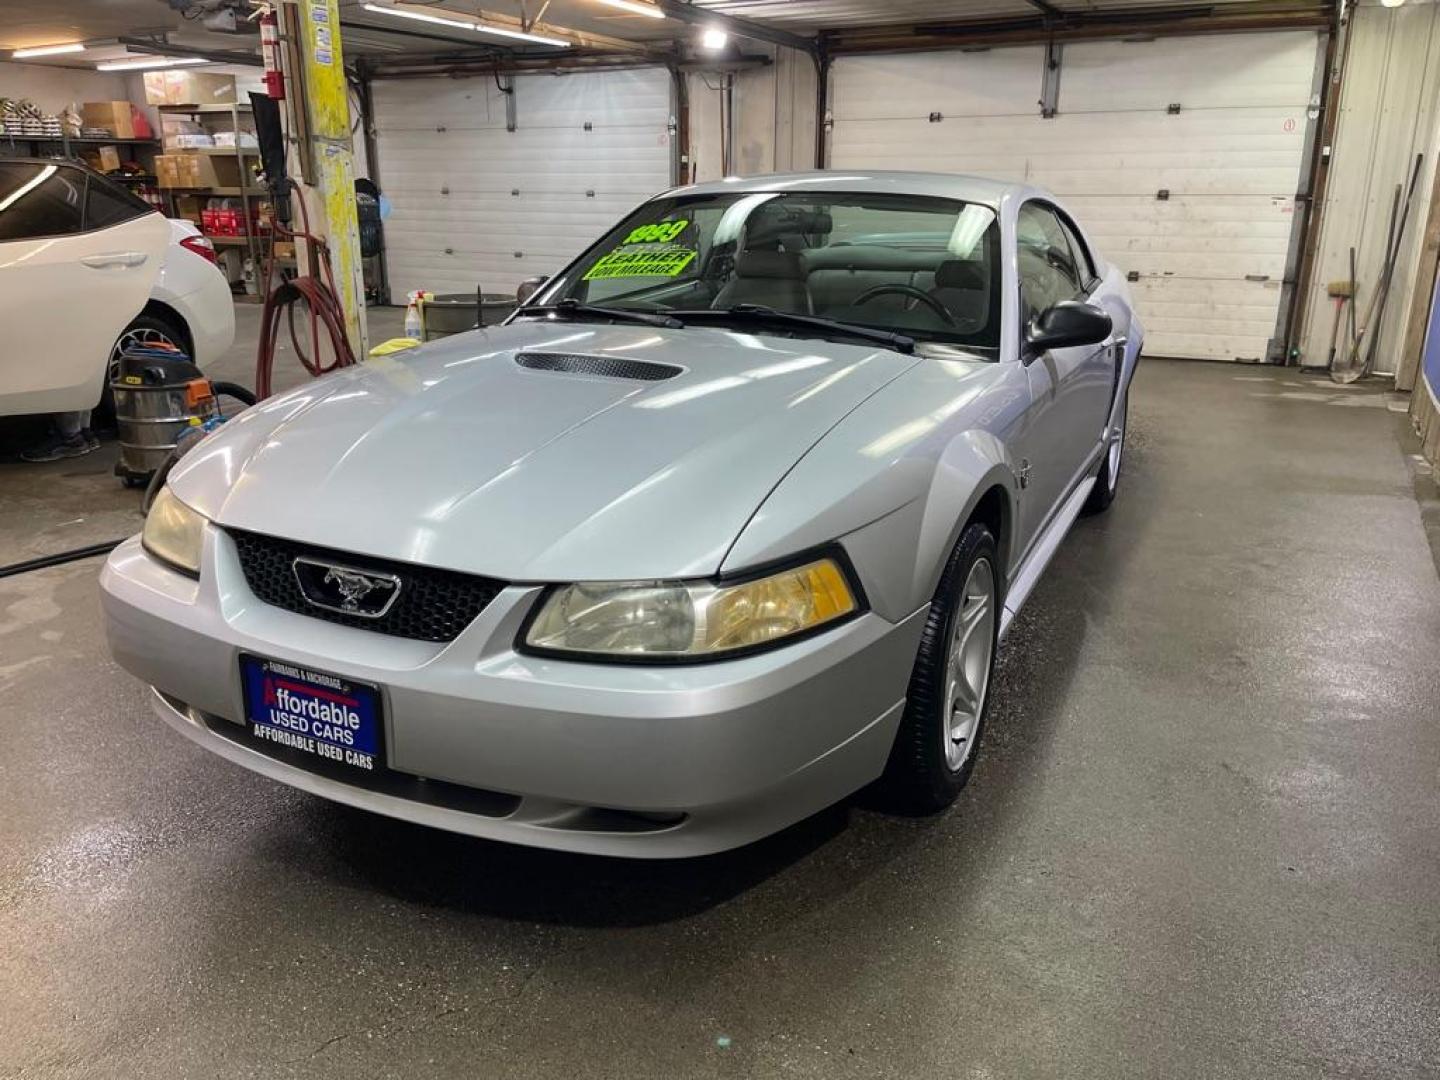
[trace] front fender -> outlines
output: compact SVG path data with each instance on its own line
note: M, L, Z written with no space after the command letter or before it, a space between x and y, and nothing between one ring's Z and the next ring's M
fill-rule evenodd
M955 438L938 461L925 491L917 498L880 519L840 538L856 567L872 607L886 618L897 620L916 611L932 599L944 569L964 527L988 492L997 488L1003 493L1003 519L1008 523L1015 499L1016 478L1004 449L989 433L972 431ZM1001 566L1008 566L1006 526L997 537Z
M737 572L839 540L849 553L873 611L896 622L928 603L962 525L988 490L998 486L1012 506L1017 482L1001 434L1023 413L1027 392L1021 365L929 361L896 380L844 419L797 463L759 508L725 558L721 572Z

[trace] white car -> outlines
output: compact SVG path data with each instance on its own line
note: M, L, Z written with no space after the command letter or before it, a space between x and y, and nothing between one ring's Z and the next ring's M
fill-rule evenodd
M117 337L110 354L111 377L123 351L133 345L163 343L182 349L202 368L222 355L234 341L234 301L225 275L219 270L214 246L190 220L169 218L171 241L144 307Z
M0 324L6 327L6 349L0 360L0 416L92 409L101 401L111 358L129 341L164 339L189 351L201 365L219 356L234 339L234 315L228 284L214 263L214 250L190 222L170 222L124 187L80 165L59 160L15 159L0 161Z

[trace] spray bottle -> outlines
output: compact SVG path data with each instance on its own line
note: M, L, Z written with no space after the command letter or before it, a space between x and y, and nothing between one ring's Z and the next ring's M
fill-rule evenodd
M409 293L407 307L404 320L404 337L423 342L423 322L420 312L419 306L424 293L417 290Z

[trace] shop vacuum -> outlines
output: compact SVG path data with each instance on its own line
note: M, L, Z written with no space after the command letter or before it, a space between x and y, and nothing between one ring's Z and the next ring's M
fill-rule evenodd
M209 381L184 351L155 344L131 348L122 354L111 385L121 454L114 471L128 487L158 487L173 460L183 453L187 442L214 429L225 417L218 400L227 396L247 406L255 404L255 396L239 384Z

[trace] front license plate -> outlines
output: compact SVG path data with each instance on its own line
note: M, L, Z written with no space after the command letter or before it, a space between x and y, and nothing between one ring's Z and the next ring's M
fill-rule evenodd
M383 765L380 696L377 687L287 663L243 654L240 660L246 719L252 737L268 746L367 773L375 773Z

